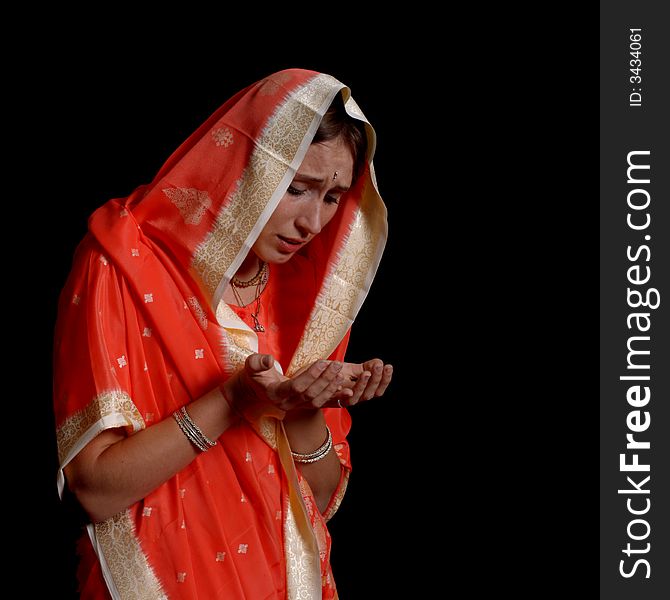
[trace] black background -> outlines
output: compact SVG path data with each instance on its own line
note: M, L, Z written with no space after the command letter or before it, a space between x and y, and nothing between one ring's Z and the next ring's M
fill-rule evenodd
M11 501L16 503L16 532L8 541L28 589L43 588L67 599L74 588L73 514L59 503L55 489L56 456L51 407L51 348L57 297L89 214L110 197L126 196L137 184L148 182L172 150L234 92L276 70L294 66L326 72L345 82L379 134L375 163L380 190L389 210L389 241L378 275L353 331L348 358L358 360L377 355L395 365L394 383L385 398L353 409L352 449L354 472L342 507L331 523L335 575L342 600L400 596L426 598L457 595L464 585L470 598L499 589L523 595L574 590L576 580L596 579L596 418L587 399L595 396L597 215L585 197L596 195L597 133L597 27L594 13L581 13L592 40L581 39L581 71L565 55L559 14L550 33L545 14L535 31L517 25L528 13L486 14L487 26L469 15L401 14L391 23L331 13L305 24L294 22L258 29L259 14L232 22L218 16L200 15L197 28L176 18L167 26L129 20L108 33L99 26L29 38L42 52L16 69L18 142L11 166L21 184L11 200L17 230L30 223L28 242L8 244L18 284L6 294L15 315L17 299L28 329L17 316L18 340L14 352L27 431L12 418ZM276 16L263 13L264 24Z

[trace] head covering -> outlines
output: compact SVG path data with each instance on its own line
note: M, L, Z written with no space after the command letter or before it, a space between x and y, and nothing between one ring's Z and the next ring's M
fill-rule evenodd
M362 175L341 199L334 219L286 265L278 265L272 276L282 283L268 288L280 338L279 365L288 375L320 358L343 357L348 333L373 280L386 240L386 211L377 190L372 163L376 135L344 85L331 76L293 68L277 73L244 89L225 103L170 156L150 185L138 187L128 198L110 200L89 219L89 233L78 249L70 276L61 296L56 334L54 395L62 489L62 469L101 430L123 426L129 434L169 417L174 410L208 393L219 393L217 385L258 348L258 336L222 300L221 296L288 188L308 149L325 111L339 93L349 115L364 122L368 137L368 159ZM327 534L304 482L294 467L281 421L260 414L252 423L225 431L219 445L121 515L87 528L100 573L113 597L158 598L185 591L189 572L194 591L218 594L230 572L205 584L197 573L207 573L212 565L197 558L183 543L210 548L220 563L232 562L239 579L229 589L254 597L272 597L259 581L249 583L243 574L263 572L252 566L250 544L268 572L278 568L258 522L263 520L272 493L245 474L249 454L261 455L277 478L280 499L282 556L298 557L281 565L289 597L328 597L329 545L322 540ZM325 409L345 469L349 467L345 436L350 424L347 411ZM222 508L238 488L257 490L256 514L243 519L238 496L228 513ZM207 526L187 528L185 513L196 515L204 509L217 515ZM253 528L258 539L214 552L215 543L223 544ZM221 505L211 506L212 486L219 486ZM183 491L188 487L193 504L189 510ZM342 495L328 508L333 513ZM267 585L282 578L275 573Z

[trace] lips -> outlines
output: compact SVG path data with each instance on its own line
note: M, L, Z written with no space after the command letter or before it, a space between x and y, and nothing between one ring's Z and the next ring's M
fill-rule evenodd
M289 244L294 245L301 245L306 242L305 241L300 239L290 238L284 236L278 235L279 238Z
M300 249L306 242L306 240L292 238L280 235L277 235L279 242L279 247L281 251L287 253L291 253L296 251Z

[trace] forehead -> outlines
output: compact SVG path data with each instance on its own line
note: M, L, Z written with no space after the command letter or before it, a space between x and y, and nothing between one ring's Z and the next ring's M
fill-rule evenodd
M311 144L298 170L298 173L315 177L325 178L332 175L336 170L338 173L338 179L347 179L350 184L353 171L353 156L350 148L342 138L336 138L336 139L318 143Z

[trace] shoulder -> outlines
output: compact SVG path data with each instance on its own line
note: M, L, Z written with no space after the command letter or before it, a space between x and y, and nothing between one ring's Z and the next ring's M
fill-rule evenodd
M110 262L108 257L106 256L97 240L89 233L83 239L76 248L73 258L71 269L66 282L66 286L83 275L93 272L104 272L104 268L109 266Z
M119 292L123 286L122 277L110 258L105 253L97 241L89 234L82 241L76 249L70 271L59 296L57 329L63 326L63 322L70 323L84 317L89 318L104 306L113 303L115 298L119 298Z

